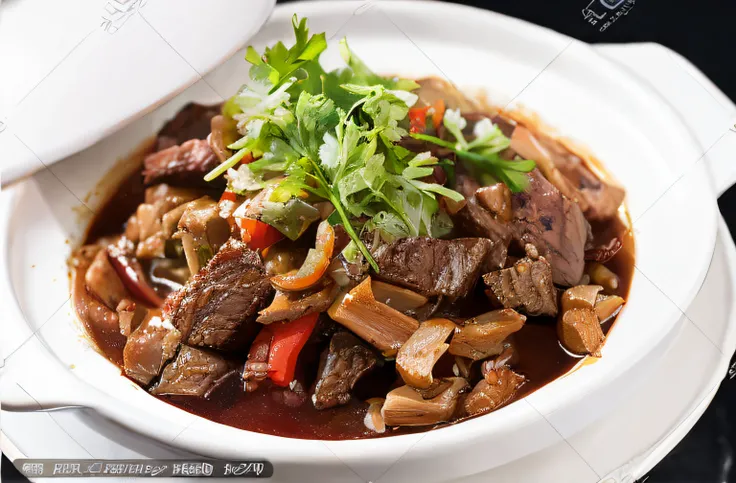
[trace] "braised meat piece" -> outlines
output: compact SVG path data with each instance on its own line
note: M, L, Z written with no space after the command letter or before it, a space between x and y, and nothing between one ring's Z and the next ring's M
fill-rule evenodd
M173 146L158 152L149 155L145 158L143 173L145 185L157 183L168 183L174 185L195 186L208 186L202 177L218 165L219 161L206 140L191 139L180 145ZM223 176L212 182L223 185L225 181Z
M182 333L184 339L189 345L210 347L220 349L240 349L247 346L253 339L260 325L255 322L257 312L268 304L273 294L273 290L257 253L247 248L246 243L232 239L223 246L204 268L197 273L183 288L173 293L167 298L164 310L173 323Z
M85 275L85 282L88 290L93 294L110 309L115 309L120 301L128 296L128 292L113 266L110 262L106 250L99 250Z
M252 392L256 390L261 382L267 379L268 375L268 361L270 349L273 337L273 332L264 326L256 337L250 347L246 363L245 361L242 377L245 382L244 385L245 392Z
M614 182L601 179L571 148L568 143L563 140L557 140L541 133L534 133L522 125L515 129L511 138L511 147L524 158L535 160L546 177L563 193L571 199L579 203L587 219L592 220L604 220L612 218L625 198L625 190Z
M72 302L78 316L83 322L87 330L96 342L104 340L119 353L125 344L125 338L119 333L119 321L118 314L103 303L89 291L86 279L86 275L95 258L101 253L107 254L101 245L84 245L75 252L72 259L73 268L71 290Z
M156 395L169 395L207 397L218 385L222 380L233 372L234 366L219 354L183 345L175 359L164 368L159 383L150 391Z
M211 119L220 113L221 105L214 105L208 106L195 103L189 103L180 110L173 119L169 120L159 132L157 142L157 151L163 150L191 139L206 139L211 130Z
M564 196L548 181L544 177L538 169L528 174L529 184L525 192L512 194L512 229L514 238L523 246L530 244L536 247L540 255L546 258L552 268L552 275L554 283L565 286L572 286L579 282L582 276L585 263L584 250L591 229L578 205Z
M454 223L468 234L489 239L494 244L489 252L487 260L486 269L490 270L502 268L506 261L508 246L511 239L511 227L503 217L496 216L484 206L484 199L476 194L481 188L477 181L465 174L459 174L456 179L456 190L466 197L466 205L453 216Z
M489 254L494 247L494 242L484 238L462 238L450 240L444 240L425 237L410 237L395 240L391 243L379 246L373 254L380 270L375 277L385 281L406 287L428 297L443 295L456 298L466 296L475 284Z
M496 369L492 369L486 372L484 379L477 383L471 392L464 401L464 409L468 415L474 415L486 413L495 410L509 402L513 397L519 387L525 382L525 378L507 367L501 367Z
M173 357L182 338L182 334L172 325L168 319L163 318L151 311L146 318L128 338L123 353L124 369L127 376L145 385L149 384L154 377L158 376L164 364Z
M489 288L486 293L494 304L506 308L518 309L530 315L544 315L555 316L557 312L557 293L552 281L552 267L544 257L540 257L535 247L527 245L527 252L528 256L517 261L513 267L492 272L483 276L483 280Z
M350 392L357 380L372 369L377 363L377 358L374 352L370 349L358 338L349 332L345 331L339 331L332 336L329 346L323 354L320 364L318 380L315 387L313 401L316 409L325 409L348 403L351 398Z

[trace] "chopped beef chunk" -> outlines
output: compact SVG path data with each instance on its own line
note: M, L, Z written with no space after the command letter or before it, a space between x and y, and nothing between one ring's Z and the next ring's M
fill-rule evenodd
M116 309L119 302L128 296L128 292L113 266L109 261L106 250L99 250L85 275L85 282L88 290L93 294L110 309Z
M540 257L533 246L528 245L527 249L528 257L518 260L513 267L492 272L483 276L483 281L490 287L486 292L490 299L496 304L505 308L519 309L529 315L544 315L555 316L557 312L557 293L552 281L552 267L544 257Z
M466 174L459 174L456 179L456 190L466 197L467 204L452 217L457 226L469 235L487 238L494 243L488 255L486 269L491 270L504 267L506 259L508 246L511 238L511 227L502 217L496 216L490 211L484 207L485 200L477 195L480 186L476 181Z
M486 413L497 409L510 401L513 397L519 387L525 382L525 378L507 367L499 367L501 368L491 370L486 373L484 379L477 383L473 390L466 398L464 402L464 408L468 415L474 415Z
M175 359L164 368L159 383L150 391L156 395L171 395L205 397L216 388L221 380L233 373L234 366L219 354L183 345Z
M339 331L333 335L329 346L323 354L318 373L318 380L315 388L313 400L316 409L325 409L348 403L351 398L350 392L357 380L373 368L377 362L377 358L374 352L370 349L358 338L349 332L345 331Z
M577 203L571 201L560 193L551 183L544 178L538 169L528 174L530 182L525 192L512 194L512 210L513 214L512 229L514 238L523 246L529 243L536 247L540 255L545 257L552 267L552 275L554 283L566 286L575 285L582 277L585 263L584 250L590 231L590 227Z
M183 143L149 155L145 158L143 171L144 181L146 185L162 182L177 185L205 187L209 185L202 179L206 174L218 165L219 161L206 140L191 139ZM224 177L214 181L220 184L224 183Z
M189 345L210 347L225 350L245 348L253 339L260 325L255 322L258 311L267 305L274 293L258 254L247 248L246 244L238 240L230 239L218 252L203 269L198 272L184 287L167 298L164 310L175 326L182 332L184 339Z
M112 342L116 349L122 349L125 343L125 339L119 332L119 319L117 313L105 305L95 296L91 294L86 281L86 274L94 260L100 253L107 254L101 245L84 245L75 252L72 259L74 267L72 281L72 302L79 317L83 322L88 331L97 342L104 340Z
M625 196L625 190L617 184L602 180L592 172L581 158L559 143L555 143L551 141L549 145L550 150L554 152L552 159L559 170L577 189L581 198L586 201L585 217L591 220L602 220L614 217Z
M149 384L154 377L158 376L165 363L173 357L182 338L182 334L168 320L156 315L150 311L147 317L129 337L123 351L124 369L127 376L145 385Z
M211 130L211 119L220 113L220 105L214 105L208 106L195 103L189 103L180 110L173 119L167 122L158 134L157 145L157 151L163 150L191 139L206 139Z
M476 282L490 252L494 247L493 241L483 238L462 238L450 240L444 240L425 237L409 237L398 239L375 249L374 256L380 270L376 277L385 281L406 287L428 297L443 295L450 297L462 297L468 294Z
M569 143L563 140L558 140L541 133L532 131L523 126L519 126L514 131L511 141L511 147L523 157L535 160L544 174L560 191L571 199L578 202L588 220L605 220L611 218L615 215L625 196L625 190L614 182L601 179L588 165L582 158L573 152Z

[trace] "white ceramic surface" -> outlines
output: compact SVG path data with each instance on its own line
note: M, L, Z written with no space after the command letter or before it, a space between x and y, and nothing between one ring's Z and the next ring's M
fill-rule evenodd
M60 240L37 240L38 228L72 237L79 232L78 220L69 214L77 196L82 199L118 153L146 135L153 119L137 122L97 146L54 167L53 176L41 174L22 186L16 201L8 244L12 286L17 300L32 327L41 329L39 340L83 381L94 382L100 390L62 376L66 372L51 361L43 369L59 371L59 380L30 380L22 386L32 395L57 395L57 400L41 399L40 405L84 403L136 430L177 446L212 455L262 455L289 468L317 467L333 480L345 475L342 460L363 475L389 466L410 447L410 454L391 469L398 475L421 466L432 480L458 475L459 468L446 465L452 447L477 448L467 452L462 471L471 473L498 466L561 441L561 434L571 436L607 412L615 401L637 387L635 379L651 369L682 324L680 307L688 307L699 288L713 250L716 212L703 163L697 163L702 150L654 91L622 73L581 44L507 17L447 5L425 4L419 14L414 3L379 4L356 13L346 4L288 4L289 13L281 7L255 41L263 44L285 36L291 9L309 14L314 30L328 29L348 35L354 49L378 70L414 75L445 74L460 85L479 85L479 78L494 79L493 98L519 99L563 132L588 144L629 189L629 200L637 231L638 262L645 253L650 264L637 272L630 302L604 349L604 358L554 382L525 400L473 421L415 437L394 437L375 442L334 442L326 446L233 430L191 416L154 400L120 376L81 340L66 305L38 304L39 293L53 297L64 292L50 278L60 275L66 253L55 254L48 246L62 246ZM207 77L207 85L231 90L241 83L246 69L239 54ZM429 23L438 16L446 22L471 22L470 27L450 33L448 43L430 29L412 31L410 19ZM665 239L669 250L689 252L691 263L681 266L666 263L666 254L653 248ZM8 363L6 374L28 369L19 351ZM74 189L63 197L49 194L56 178ZM672 295L658 286L657 280L684 280ZM85 157L99 162L96 174L78 168ZM559 53L552 65L525 90L530 79ZM687 233L680 229L683 213L693 214ZM485 64L506 73L501 78L482 71ZM492 48L513 43L513 55ZM153 415L161 422L154 427L141 423ZM44 262L40 276L28 268ZM380 54L389 46L395 55L389 59ZM27 346L29 355L44 350ZM468 70L468 65L479 66L477 72ZM647 324L642 338L641 320ZM91 155L95 149L105 157Z
M51 0L18 0L1 4L0 49L3 74L0 78L0 120L27 148L24 156L2 157L4 184L36 171L40 162L47 166L87 147L145 114L191 85L242 47L263 25L274 6L276 0L217 0L205 2L193 0L85 0L73 6Z

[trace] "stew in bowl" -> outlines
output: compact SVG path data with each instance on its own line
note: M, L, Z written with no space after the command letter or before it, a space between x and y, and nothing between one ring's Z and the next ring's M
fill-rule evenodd
M589 154L552 135L531 116L486 105L439 78L406 79L376 75L341 41L345 68L325 73L318 60L326 45L324 34L310 36L304 20L293 19L296 43L288 49L281 42L260 53L249 47L245 59L252 64L249 83L221 105L188 104L149 142L143 165L118 187L90 225L84 245L72 254L72 294L76 313L100 351L149 394L207 419L244 429L294 438L353 439L421 431L486 414L525 396L571 370L584 357L600 357L605 337L626 301L634 266L633 238L624 202L625 192Z

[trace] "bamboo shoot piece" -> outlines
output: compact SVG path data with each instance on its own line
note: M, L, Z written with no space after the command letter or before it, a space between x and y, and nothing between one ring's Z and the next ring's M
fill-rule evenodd
M419 391L407 385L394 389L388 393L381 412L384 422L388 426L416 426L431 425L450 420L455 412L460 393L470 387L464 378L456 377L441 380L445 389L437 395L431 398L425 399Z
M399 350L396 361L396 367L404 382L416 388L425 389L430 387L433 381L432 372L434 366L437 361L447 350L449 346L446 342L447 338L455 331L456 325L449 320L440 318L424 321Z
M376 300L371 287L371 278L367 277L364 281L348 292L339 297L328 310L328 314L332 319L341 324L380 350L387 356L395 355L399 349L419 327L418 321Z
M501 353L503 349L503 342L511 334L521 329L527 318L512 309L502 309L486 313L466 321L464 326L457 328L449 347L450 354L465 357L474 360L481 360Z

